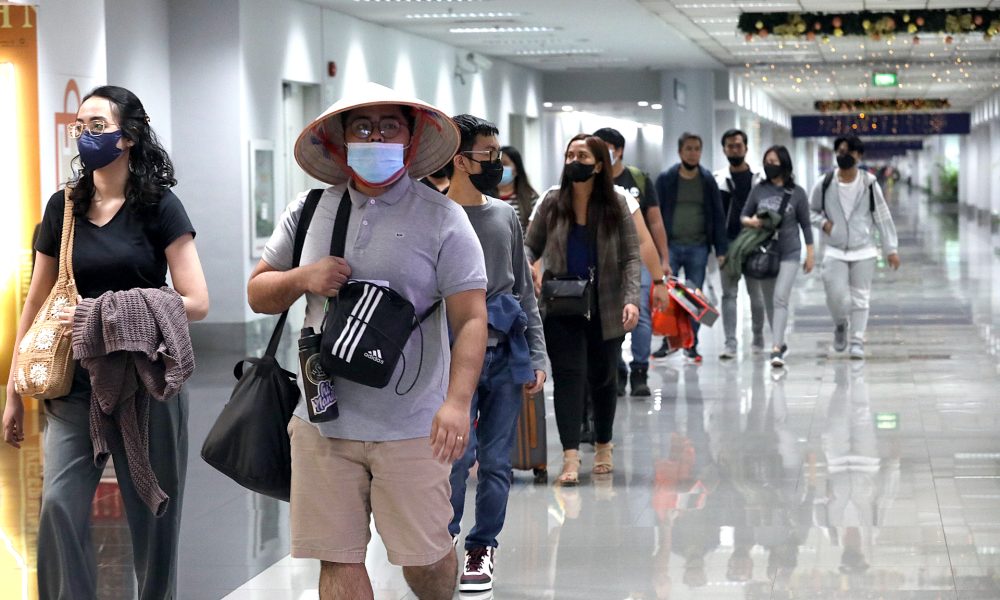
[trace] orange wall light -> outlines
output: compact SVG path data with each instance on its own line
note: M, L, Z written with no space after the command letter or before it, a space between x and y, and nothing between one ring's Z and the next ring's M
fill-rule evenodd
M8 374L20 309L23 303L25 274L30 267L30 240L34 226L40 219L39 130L36 20L36 7L24 4L0 3L0 117L12 131L0 137L0 206L3 212L0 218L0 378Z

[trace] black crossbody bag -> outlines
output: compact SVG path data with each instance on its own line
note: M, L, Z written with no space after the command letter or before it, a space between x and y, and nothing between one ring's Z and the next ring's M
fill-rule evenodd
M785 218L785 214L791 194L791 190L786 189L783 195L779 210L781 220L768 242L754 249L745 260L742 272L748 277L756 279L772 279L777 277L780 271L781 256L779 240L779 230Z
M368 281L349 280L330 301L323 323L319 364L328 376L341 378L375 388L384 388L389 384L398 362L402 357L404 374L406 369L404 348L413 330L437 310L441 302L435 302L418 320L413 304L393 289ZM338 207L330 251L331 256L344 257L347 229L351 210L349 197L346 191ZM395 390L398 395L404 395L411 390L419 378L423 357L423 336L421 328L420 362L416 376L407 389L400 392L401 374Z
M590 276L586 278L575 276L553 276L543 281L541 293L546 316L582 316L590 320L593 304L593 268L591 270Z

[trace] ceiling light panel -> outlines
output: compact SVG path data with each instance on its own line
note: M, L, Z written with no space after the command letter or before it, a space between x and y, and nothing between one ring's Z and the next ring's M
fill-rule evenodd
M522 16L522 13L516 12L449 12L445 13L416 13L408 14L404 17L409 20L422 21L466 20L471 20L504 19Z
M552 32L557 30L557 28L545 26L485 26L481 27L454 27L449 29L449 33L464 34L472 33L476 34L505 33L539 33Z

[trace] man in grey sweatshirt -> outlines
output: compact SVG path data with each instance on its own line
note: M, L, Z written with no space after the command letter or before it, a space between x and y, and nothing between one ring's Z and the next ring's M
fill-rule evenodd
M448 529L458 540L465 503L467 477L474 462L479 463L475 505L475 523L465 539L465 561L459 585L460 592L487 592L493 588L493 573L497 538L503 526L510 486L511 457L522 399L522 389L529 394L540 392L545 381L546 351L542 324L538 310L529 265L525 257L521 225L515 211L508 203L486 195L496 189L503 171L496 125L471 115L459 115L453 118L461 134L459 150L448 167L453 171L448 197L463 207L481 243L486 260L489 324L487 348L479 383L472 400L470 438L465 454L453 464L451 476L453 517Z
M874 233L878 230L884 255L891 268L898 269L900 262L896 229L881 188L872 174L857 169L865 148L857 136L836 138L834 145L838 167L832 175L818 181L812 190L810 203L813 225L820 228L825 247L823 277L828 307L835 323L834 348L839 353L849 348L850 358L860 360L865 358L864 343L869 311L870 292L878 254Z

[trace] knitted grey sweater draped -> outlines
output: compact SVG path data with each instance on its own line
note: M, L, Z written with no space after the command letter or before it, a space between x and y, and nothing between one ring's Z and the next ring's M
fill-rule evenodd
M149 424L149 397L162 401L175 396L194 370L194 357L183 300L175 290L165 287L160 289L137 289L105 293L95 299L85 299L77 306L73 328L73 355L89 373L92 389L90 408L90 432L96 466L104 466L110 454L108 443L116 431L120 434L127 458L129 472L137 493L157 517L164 513L169 499L160 487L150 463L148 430Z

